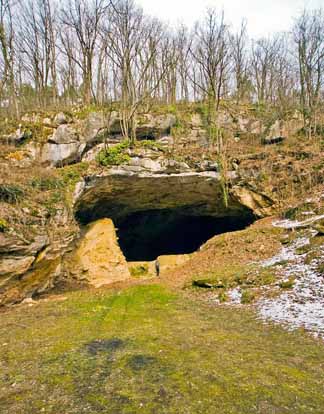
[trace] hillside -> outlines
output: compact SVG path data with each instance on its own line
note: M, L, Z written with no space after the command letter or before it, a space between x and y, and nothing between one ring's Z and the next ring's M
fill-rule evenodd
M256 107L225 102L219 116L222 144L209 138L202 104L183 104L176 107L158 106L139 117L136 143L125 141L122 135L120 113L102 108L77 108L64 112L26 113L19 122L4 121L0 141L0 303L2 340L0 346L0 409L9 414L43 412L57 414L58 410L68 413L164 412L213 413L322 413L322 366L324 329L323 300L324 141L321 134L306 138L298 113L278 121L275 113L260 111ZM159 264L159 278L156 274L156 260Z

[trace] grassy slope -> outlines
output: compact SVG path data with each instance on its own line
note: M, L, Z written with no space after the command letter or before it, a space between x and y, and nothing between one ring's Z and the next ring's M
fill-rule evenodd
M322 413L324 405L323 389L324 385L324 347L301 332L289 333L278 327L266 326L257 321L251 310L222 307L212 308L171 293L159 286L140 286L117 292L106 291L69 293L67 301L42 303L30 308L21 306L0 315L0 412L8 414L50 413L55 414L104 413L108 414L137 413L188 413L192 414L259 413Z

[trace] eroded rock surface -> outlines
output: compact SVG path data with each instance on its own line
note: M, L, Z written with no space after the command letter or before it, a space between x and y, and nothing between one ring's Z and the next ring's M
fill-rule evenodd
M130 277L127 262L119 246L114 225L111 219L101 219L87 226L84 234L79 241L77 246L74 252L65 258L65 269L74 277L85 281L91 285L97 287L114 282L126 280Z

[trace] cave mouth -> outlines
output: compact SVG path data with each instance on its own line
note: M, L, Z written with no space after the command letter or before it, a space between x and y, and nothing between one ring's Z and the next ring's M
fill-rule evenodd
M167 255L177 255L193 253L198 250L201 245L214 236L220 234L244 229L255 221L255 217L251 214L246 214L238 216L218 218L210 216L194 216L185 214L170 210L153 210L133 213L120 220L116 223L118 230L119 244L128 262L144 261L154 261L158 256Z

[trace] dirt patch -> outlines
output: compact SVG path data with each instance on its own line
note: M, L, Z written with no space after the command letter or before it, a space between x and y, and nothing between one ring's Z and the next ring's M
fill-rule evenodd
M86 345L86 348L89 354L94 355L105 352L110 353L114 352L124 347L126 342L118 338L111 338L113 339L101 340L95 340L91 342Z
M196 278L208 279L223 266L230 272L230 267L238 264L241 266L271 257L281 249L280 237L283 231L272 226L272 219L268 218L257 222L248 228L242 231L227 233L214 237L201 247L200 250L193 254L190 259L183 265L165 275L162 275L162 283L174 288L182 288L187 283Z

